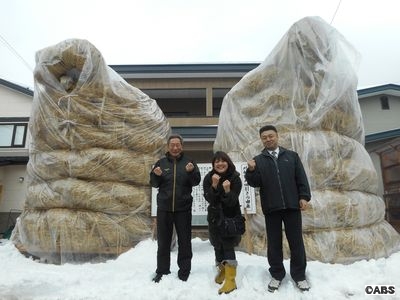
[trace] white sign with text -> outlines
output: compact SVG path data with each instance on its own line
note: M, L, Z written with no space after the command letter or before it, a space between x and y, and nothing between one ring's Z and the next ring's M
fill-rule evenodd
M245 209L247 214L255 214L256 210L255 195L254 188L248 185L244 177L245 172L247 168L247 162L235 162L236 169L240 174L242 181L243 186L240 194L239 199L241 206L242 214ZM192 194L193 198L192 213L193 216L206 216L208 203L203 196L203 180L205 176L212 168L211 163L199 163L198 166L200 171L201 177L201 181L199 185L193 187ZM157 198L158 189L152 187L152 196L151 215L156 216L157 207L156 196Z

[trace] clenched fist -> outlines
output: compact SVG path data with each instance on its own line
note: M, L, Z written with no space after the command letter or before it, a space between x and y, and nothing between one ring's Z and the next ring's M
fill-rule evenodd
M189 162L185 167L187 172L190 172L194 170L194 166L193 163Z
M250 160L248 161L247 162L249 171L254 171L256 167L256 164L255 160Z
M231 184L229 180L225 180L222 184L223 187L225 192L226 193L230 192L230 188Z
M159 167L157 167L153 169L153 173L158 176L161 176L162 174L162 169Z
M211 178L212 180L212 186L215 190L217 188L220 178L221 177L217 174L213 174Z

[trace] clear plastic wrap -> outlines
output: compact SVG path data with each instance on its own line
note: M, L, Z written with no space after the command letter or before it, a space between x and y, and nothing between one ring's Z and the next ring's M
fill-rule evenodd
M129 249L141 240L151 236L149 171L151 166L164 152L166 139L170 131L169 123L155 101L138 89L127 83L105 63L100 52L86 40L71 39L36 52L35 91L29 127L32 139L27 170L28 176L26 201L24 210L17 222L12 238L19 250L53 263L97 261L116 256Z
M154 160L154 156L144 153L140 153L127 149L115 149L90 148L80 151L72 150L59 150L31 153L30 159L27 166L27 172L34 178L39 178L45 180L50 180L61 179L69 177L87 180L114 181L132 183L139 185L145 185L149 183L149 171ZM95 170L95 172L88 172L88 170Z
M364 147L364 129L357 94L357 80L356 71L359 61L359 55L340 33L319 17L307 17L295 23L283 37L264 62L243 77L225 97L222 104L214 150L223 150L229 153L235 161L246 161L260 153L263 147L258 134L259 128L270 123L278 128L281 145L299 153L309 179L312 192L311 208L303 213L303 231L308 259L329 262L349 263L357 260L386 256L400 249L400 236L384 219L385 209L384 200L377 196L378 184L376 171L368 154ZM265 225L260 207L255 215L249 215L248 222L254 249L257 254L265 254ZM285 257L289 257L287 244L285 250ZM240 246L245 248L245 239Z

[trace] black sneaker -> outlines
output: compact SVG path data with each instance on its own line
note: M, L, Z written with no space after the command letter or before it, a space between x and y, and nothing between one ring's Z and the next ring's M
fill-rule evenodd
M279 287L281 283L281 281L274 278L273 277L268 285L268 291L271 292L275 292Z
M303 281L298 281L297 280L296 285L302 292L306 291L309 291L310 287L309 282L308 284L307 280L301 280Z
M155 277L152 279L153 282L158 283L161 281L163 274L159 273L156 273Z

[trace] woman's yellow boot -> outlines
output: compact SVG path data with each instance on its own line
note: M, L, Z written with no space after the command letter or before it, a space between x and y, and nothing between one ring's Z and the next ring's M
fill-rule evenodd
M215 278L215 282L218 284L222 284L224 282L225 278L225 267L223 263L219 263L217 266L218 273L217 274Z
M229 293L234 290L237 289L235 278L236 278L236 266L230 265L231 264L226 264L224 265L225 269L225 281L223 285L219 290L218 292L219 294L226 293L226 294Z

